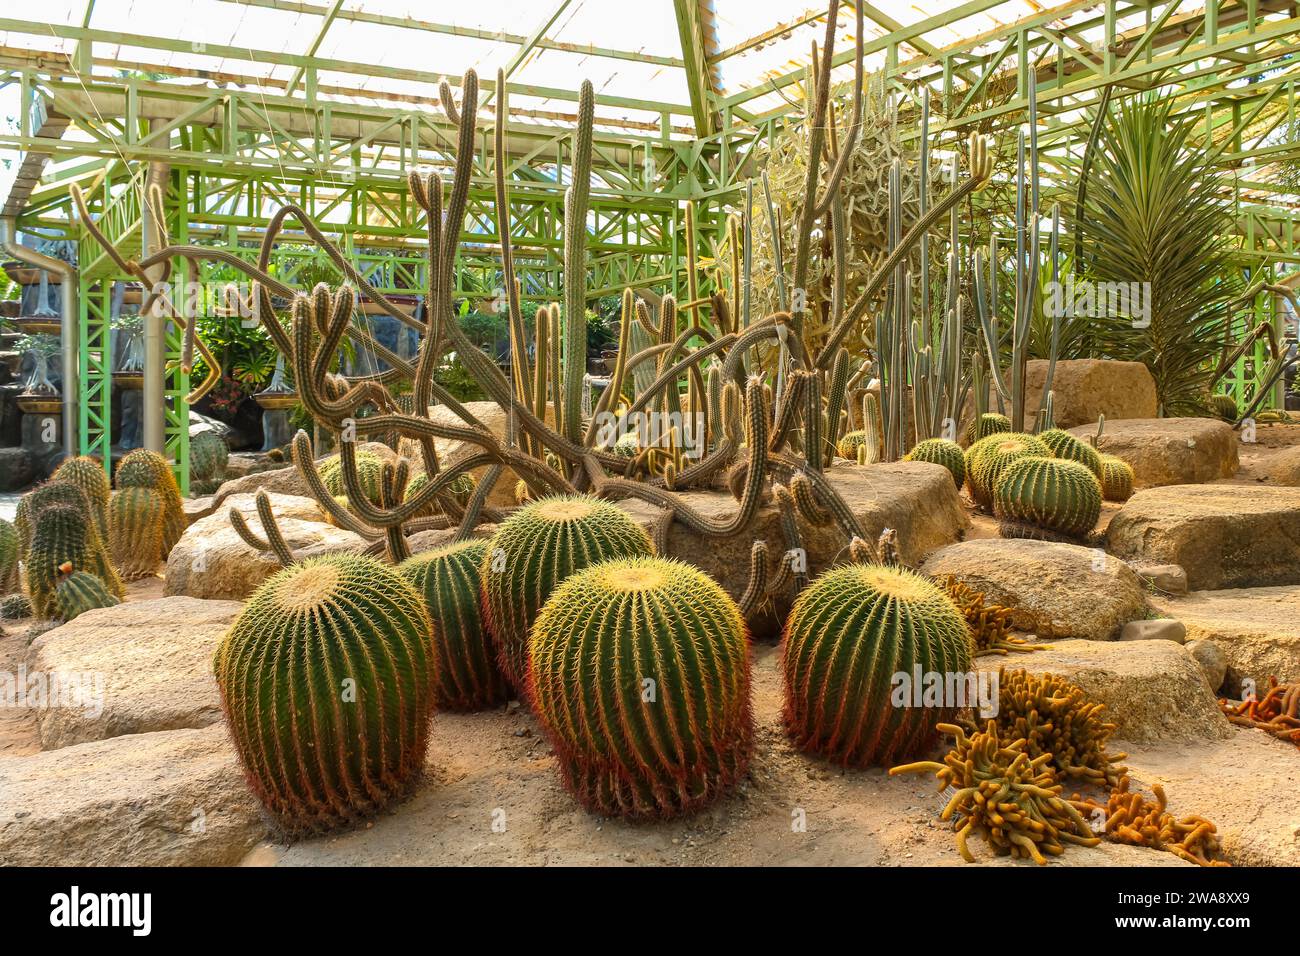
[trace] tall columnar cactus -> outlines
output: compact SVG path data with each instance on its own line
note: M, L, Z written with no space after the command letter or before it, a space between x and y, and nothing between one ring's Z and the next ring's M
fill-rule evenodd
M19 537L14 525L4 519L0 519L0 594L7 594L17 590L19 583Z
M31 597L34 614L42 618L52 618L57 615L56 588L62 577L74 569L85 569L93 566L87 519L81 511L70 505L51 505L41 510L35 518L35 527L26 566L27 590Z
M101 541L107 541L107 513L110 491L110 484L103 462L87 455L66 459L54 472L50 480L66 482L77 486L85 494L90 510L90 514L96 525Z
M922 461L941 465L948 469L952 476L956 485L960 489L965 480L965 466L963 450L956 442L940 438L922 440L904 457L905 461Z
M1069 460L1030 456L1013 461L1000 474L994 492L994 513L1001 520L1000 533L1005 537L1044 537L1059 536L1067 539L1082 540L1092 531L1099 517L1102 497L1100 485L1095 475L1082 464Z
M113 606L120 603L119 599L110 593L102 579L85 571L73 570L65 575L61 575L55 588L54 602L55 616L62 621L71 621L85 611Z
M745 773L753 744L747 634L740 610L715 581L685 562L651 557L631 557L598 563L569 577L554 593L538 617L530 639L530 694L543 728L552 743L567 786L584 806L599 814L637 818L673 816L693 810L715 799Z
M183 502L177 482L170 465L160 454L144 449L136 449L125 456L119 464L116 473L116 484L118 488L135 487L151 488L161 496L164 506L164 517L161 535L162 552L165 557L180 539L187 525Z
M993 493L1001 474L1012 462L1025 457L1050 457L1051 453L1047 445L1032 435L1021 433L996 433L978 441L967 449L965 456L966 480L972 498L984 511L991 511L993 506Z
M497 662L495 648L483 622L480 601L481 570L488 543L480 539L452 544L416 554L399 565L398 569L423 597L432 621L435 659L435 706L439 709L470 711L493 706L507 699L509 688Z
M997 413L984 413L976 417L969 423L965 432L965 439L968 446L972 445L984 438L994 434L1011 432L1011 420L1004 415Z
M429 616L419 595L398 570L361 555L334 555L306 560L278 572L257 589L214 653L214 671L230 730L251 787L284 832L291 837L338 827L373 813L409 790L423 768L433 703L434 654Z
M955 717L967 702L951 699L951 689L960 685L971 664L971 646L965 619L948 595L929 580L904 569L872 564L854 564L830 569L811 583L797 599L785 626L783 664L786 727L797 747L851 767L884 764L926 751L936 739L936 725ZM936 681L943 692L938 700L924 688Z
M111 562L107 543L101 539L93 513L85 494L77 485L62 481L51 481L28 493L21 502L26 504L25 522L31 529L29 542L35 538L35 528L40 515L46 510L53 507L70 507L83 518L85 543L84 555L76 561L76 567L94 574L101 578L116 597L121 598L125 595L123 582ZM31 564L31 555L27 554L26 559Z
M1120 502L1126 501L1133 495L1135 476L1133 468L1126 462L1115 456L1103 453L1100 456L1100 480L1103 498L1107 501Z
M165 507L162 496L152 488L136 487L125 487L114 492L109 505L109 525L112 562L125 580L135 580L152 575L165 556L162 545L162 530L165 519Z
M213 494L224 480L229 458L229 447L224 438L211 431L204 431L191 437L189 447L191 492L201 494Z
M1096 476L1100 478L1101 466L1100 455L1091 445L1079 439L1069 432L1059 429L1049 429L1036 434L1038 438L1046 444L1054 457L1074 461L1083 465Z
M606 559L652 554L650 535L618 507L590 496L550 496L521 508L500 525L484 557L482 580L484 608L503 672L518 692L527 693L528 634L538 613L554 591L570 574Z

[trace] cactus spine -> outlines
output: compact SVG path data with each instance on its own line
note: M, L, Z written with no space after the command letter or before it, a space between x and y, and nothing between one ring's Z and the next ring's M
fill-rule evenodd
M161 495L148 487L124 487L113 493L109 507L110 542L113 562L126 580L135 580L152 575L166 555L162 546L162 530L165 520L165 506Z
M994 489L1003 470L1015 460L1028 456L1050 457L1050 448L1034 436L1022 433L996 433L977 442L968 448L965 454L966 482L972 498L980 508L986 511L992 511Z
M528 634L536 617L557 586L572 573L605 559L652 554L649 534L617 506L589 496L551 496L521 508L500 525L484 557L482 577L484 607L502 671L519 692L527 692Z
M1126 501L1133 495L1135 476L1133 468L1126 462L1115 456L1103 453L1100 456L1100 480L1103 497L1105 501L1121 502Z
M82 512L70 505L59 504L46 507L35 517L35 529L27 562L27 589L30 594L35 617L52 618L58 613L55 592L61 576L71 569L85 569L93 566L91 549L88 542L90 525Z
M729 788L746 770L752 746L749 661L745 625L739 609L715 581L685 562L651 557L630 557L596 564L570 577L555 592L538 617L530 639L530 694L545 732L553 744L567 786L584 806L596 813L637 818L674 816L701 807Z
M109 592L103 581L97 576L81 570L74 570L59 580L55 588L54 604L56 617L64 621L71 621L85 611L118 605L120 600Z
M117 467L116 482L118 488L135 487L151 488L161 496L164 507L164 516L161 533L162 555L164 559L179 540L188 524L179 487L170 465L160 454L144 449L136 449L124 457Z
M905 461L922 461L944 466L951 474L959 490L965 481L965 465L963 451L956 442L940 438L922 440L904 457Z
M417 554L403 562L398 569L423 597L433 625L435 706L440 709L467 711L487 708L502 702L508 697L508 685L498 666L495 649L483 623L480 602L481 570L488 543L478 540L457 543Z
M17 590L19 585L19 537L14 525L4 519L0 519L0 594L7 594Z
M124 586L110 559L107 543L100 538L98 527L85 494L77 485L62 481L51 481L29 493L21 502L27 505L26 518L31 528L29 545L34 541L36 525L41 514L50 507L67 507L73 509L82 519L84 545L80 546L81 552L77 557L69 555L59 560L73 560L76 567L94 574L101 578L116 597L121 598L125 596ZM26 558L30 575L30 565L34 559L29 550Z
M981 440L991 435L1011 431L1011 420L1004 415L996 413L986 413L979 415L968 424L965 434L965 439L968 446L972 445Z
M1037 536L1032 530L1019 527L1024 523L1070 539L1082 539L1093 529L1100 515L1101 488L1095 475L1081 463L1064 459L1024 457L1009 464L998 479L994 496L994 514L1003 521L1000 530L1004 537Z
M77 486L85 494L90 511L90 515L95 524L101 542L108 542L107 513L110 491L110 483L103 464L98 459L88 456L80 456L65 460L53 473L50 480L65 482Z
M786 727L797 747L851 767L883 764L927 750L936 738L936 725L954 717L962 709L942 693L970 669L971 650L966 621L951 599L932 582L908 570L874 564L854 564L831 569L812 582L796 601L785 626L783 665ZM897 687L894 675L902 673L914 686ZM936 699L930 683L937 679L940 691Z
M228 724L252 789L287 835L296 836L346 825L377 810L407 792L420 775L427 746L434 666L430 619L418 594L395 569L358 555L335 555L307 560L278 572L259 587L214 653L214 670Z

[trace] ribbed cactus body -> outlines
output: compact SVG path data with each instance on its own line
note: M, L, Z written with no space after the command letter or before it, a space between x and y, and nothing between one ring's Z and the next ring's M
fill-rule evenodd
M1117 457L1107 454L1100 454L1100 480L1103 497L1106 501L1120 502L1127 501L1133 494L1135 477L1134 470L1128 463Z
M1219 418L1230 423L1235 423L1240 416L1239 409L1236 401L1230 394L1217 393L1209 396L1207 403L1209 409Z
M477 540L457 543L414 555L397 568L422 596L433 624L433 643L436 660L434 689L436 708L463 711L477 710L497 705L508 698L509 686L497 663L496 650L483 622L480 601L481 571L488 542Z
M1023 536L1016 532L1016 523L1023 522L1068 538L1083 539L1095 526L1100 515L1101 487L1095 475L1081 463L1063 459L1028 457L1012 462L1000 475L994 494L994 514L1004 521L1003 536Z
M991 511L993 504L993 491L1003 470L1013 462L1024 457L1050 457L1051 453L1047 445L1034 436L1024 433L996 433L976 442L966 450L965 461L967 486L973 500L985 511Z
M1053 457L1077 462L1083 465L1096 476L1100 477L1101 466L1100 455L1093 446L1081 440L1069 432L1061 429L1049 429L1037 434L1037 438L1047 445Z
M100 577L116 597L125 597L124 585L111 560L107 541L101 538L92 508L85 494L79 486L66 481L50 481L26 495L23 500L27 505L25 519L31 529L29 544L35 539L35 532L40 516L49 508L64 507L74 509L82 519L84 543L78 545L78 557L73 561L76 568L87 571ZM34 559L29 552L25 557L29 570Z
M13 524L17 537L18 561L24 561L29 550L33 530L30 507L30 492L20 498L16 507Z
M379 505L384 460L373 452L359 451L354 455L358 481L367 499L373 504ZM319 475L332 496L346 495L342 463L338 455L328 457L318 468Z
M836 447L836 452L839 457L847 459L855 464L858 460L858 449L866 445L869 439L868 433L864 430L854 430L846 433L840 437Z
M110 544L113 562L125 580L135 580L154 574L165 555L162 546L162 531L165 520L165 506L162 496L151 488L137 487L125 487L114 492L109 505Z
M119 489L130 487L149 488L157 492L163 500L164 516L161 532L161 546L164 559L179 540L187 526L183 502L176 479L169 462L159 454L145 449L136 449L126 455L119 464L116 473L116 484Z
M963 450L956 442L939 438L922 440L906 455L904 461L920 461L943 465L952 475L956 486L960 489L965 480L965 464Z
M1012 431L1012 422L1007 416L996 413L985 413L972 420L968 425L964 437L968 447L991 435L999 433L1007 433Z
M489 629L496 645L501 669L518 692L527 693L528 635L536 616L557 586L572 573L609 558L652 554L650 535L619 508L594 497L578 495L546 497L519 509L500 525L485 554L482 575L483 602Z
M191 486L198 486L215 489L223 479L228 465L229 455L229 447L224 438L211 431L205 431L191 437L189 445Z
M35 527L26 566L27 586L35 616L43 618L57 617L56 588L62 576L72 569L86 569L92 566L87 519L81 511L71 505L59 504L46 507L35 516Z
M936 724L953 719L961 708L950 692L971 669L971 649L966 620L947 594L927 579L904 569L870 564L856 564L832 568L813 581L798 597L785 626L783 652L786 727L796 746L850 767L884 764L926 751L936 739ZM936 697L923 689L937 679L943 692Z
M635 458L640 450L640 437L638 431L634 430L625 433L616 440L613 446L613 453L624 458Z
M251 787L285 833L294 836L341 826L372 813L406 792L418 778L424 761L433 702L434 658L428 612L416 591L396 569L358 555L335 555L307 560L278 572L257 589L214 653L214 671L230 730Z
M0 519L0 594L7 594L17 590L19 585L19 537L14 525L4 519Z
M101 541L107 542L107 513L110 491L110 482L102 461L89 456L79 456L67 459L59 465L51 477L52 481L69 483L78 487L85 494L90 511L90 515L95 524Z
M572 575L554 593L538 617L530 638L530 692L539 720L552 743L567 786L584 806L598 814L634 818L665 817L691 811L713 800L745 773L752 747L749 658L745 625L738 607L714 580L685 562L651 557L633 557L602 562Z
M119 599L110 593L102 579L85 571L75 570L61 578L56 585L54 601L56 617L64 621L71 621L82 613L89 610L113 606L120 603Z

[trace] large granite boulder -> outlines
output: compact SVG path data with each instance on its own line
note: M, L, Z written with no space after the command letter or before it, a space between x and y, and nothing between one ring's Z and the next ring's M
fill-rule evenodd
M208 726L220 721L221 705L211 666L212 652L244 605L231 601L210 601L180 596L133 602L87 612L37 638L28 650L27 673L84 679L83 684L91 693L81 706L49 706L36 710L42 747L49 750L115 736Z
M825 473L857 518L868 538L874 542L885 528L895 529L902 560L915 565L929 552L959 539L970 524L949 472L944 467L919 461L862 466L839 464ZM762 506L748 528L728 538L701 535L675 521L668 535L668 554L696 565L718 580L734 598L742 595L748 583L751 545L757 538L767 540L772 555L779 555L787 548L780 526L780 511L773 503ZM811 577L847 555L847 541L838 526L812 527L800 521ZM736 514L738 503L728 491L693 491L683 492L683 501L712 521L722 521ZM618 503L649 531L663 512L658 507L630 498Z
M1200 665L1184 647L1172 641L1109 642L1070 640L1055 642L1046 650L997 658L997 666L1023 669L1036 674L1050 673L1065 678L1082 689L1090 700L1106 705L1105 718L1117 725L1116 738L1133 743L1148 743L1160 740L1225 739L1233 733L1202 673ZM979 661L985 667L991 666L985 657Z
M1300 489L1244 485L1187 485L1149 489L1135 494L1111 520L1106 534L1107 550L1124 560L1142 564L1177 564L1184 568L1190 591L1300 583Z
M953 544L930 555L921 569L941 581L950 575L984 594L988 602L1010 608L1014 626L1046 638L1079 638L1096 641L1114 640L1125 623L1147 616L1146 596L1140 579L1128 565L1096 549L1070 544L1019 539L989 538Z
M1268 481L1276 485L1290 487L1300 487L1300 445L1281 450L1269 456L1264 464L1264 470Z
M1240 697L1243 679L1252 679L1260 695L1267 686L1268 676L1275 676L1283 683L1300 681L1300 585L1195 592L1182 597L1152 597L1152 604L1162 613L1180 620L1186 627L1189 641L1201 641L1219 648L1227 663L1222 689L1226 695Z
M1157 398L1154 380L1144 363L1094 359L1058 360L1054 371L1052 384L1054 419L1057 427L1066 428L1089 424L1095 428L1099 416L1104 414L1108 423L1123 419L1150 419L1157 415ZM1027 365L1025 386L1026 408L1031 411L1041 407L1048 363L1044 360L1031 360Z
M281 567L270 552L255 551L240 538L230 523L229 510L237 507L255 532L260 534L260 523L257 519L255 495L245 494L228 498L217 512L190 525L170 554L166 565L164 594L211 599L243 600ZM272 508L286 541L298 558L362 550L367 544L360 536L326 523L314 500L310 498L272 494Z
M224 726L121 736L0 761L0 866L216 866L236 864L267 832Z
M1108 417L1098 448L1127 462L1134 470L1136 488L1209 482L1234 476L1239 469L1238 434L1226 422L1208 418L1147 418L1111 422ZM1095 422L1071 428L1072 433L1084 440L1096 434Z
M501 406L491 401L470 401L461 404L499 439L504 440L507 422L507 414ZM478 444L449 439L434 439L440 463L444 469L467 457L480 453L482 449ZM514 508L518 503L515 496L515 486L520 477L511 469L506 467L488 499L487 506L497 508ZM466 428L466 422L446 406L440 405L429 408L430 417L435 423ZM491 466L483 465L471 471L476 480L481 479ZM553 412L548 406L546 420L549 424L554 425ZM420 461L417 455L414 463L419 470Z
M0 448L0 492L23 490L37 478L37 465L31 453L25 448L16 446Z

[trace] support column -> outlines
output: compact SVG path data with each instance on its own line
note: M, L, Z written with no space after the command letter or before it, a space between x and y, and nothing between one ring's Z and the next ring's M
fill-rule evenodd
M143 447L165 455L164 407L165 403L165 318L155 310L144 317L143 423ZM144 201L142 205L142 234L144 254L146 258L162 248L161 230L148 207L148 199L153 185L157 184L165 193L170 169L168 164L156 161L150 163L145 185ZM149 271L150 282L160 281L164 269L160 266ZM165 210L156 210L160 219L165 223Z

